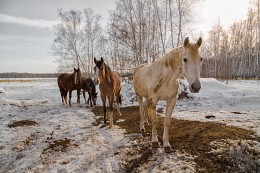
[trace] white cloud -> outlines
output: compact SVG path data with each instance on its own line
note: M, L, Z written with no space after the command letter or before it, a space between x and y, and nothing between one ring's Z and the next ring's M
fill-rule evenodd
M34 19L30 19L26 18L13 16L4 14L0 14L0 22L9 23L11 23L23 25L34 27L43 28L52 28L55 24L59 23L59 21L43 20Z
M220 20L220 24L226 29L232 24L237 21L239 21L246 18L249 4L249 0L203 0L205 1L200 1L195 7L194 11L196 15L194 19L195 21L195 25L199 31L203 32L203 34L208 35L208 32L217 21Z

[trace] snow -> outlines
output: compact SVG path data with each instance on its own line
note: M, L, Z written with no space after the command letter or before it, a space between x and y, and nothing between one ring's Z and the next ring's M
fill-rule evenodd
M0 126L1 130L0 137L0 172L105 172L122 172L119 162L123 157L127 157L127 153L123 154L115 154L119 148L138 145L137 141L131 141L129 136L125 136L124 130L116 126L112 129L100 128L100 126L94 126L95 118L90 107L85 105L83 98L81 104L76 104L76 91L73 92L72 103L72 108L66 105L62 105L59 90L55 79L46 79L42 80L38 79L31 82L18 82L0 83ZM233 125L248 129L254 130L259 137L260 133L260 81L250 80L242 80L223 82L212 78L208 79L201 79L202 88L200 93L195 94L191 93L187 94L194 99L179 99L173 113L173 117L189 120L221 122L229 125ZM144 172L145 167L149 167L150 172L181 172L185 167L186 172L195 172L195 166L192 161L192 157L178 152L171 154L165 154L160 150L156 154L157 162L154 162L139 169ZM136 101L133 84L123 83L122 88L122 98L124 107L138 105ZM56 141L65 139L69 139L71 144L66 150L66 152L48 150L48 146ZM20 120L32 120L38 123L36 126L22 126L9 129L8 125L15 121ZM165 113L165 101L160 101L157 108L163 108ZM209 119L205 118L208 114L215 117ZM96 104L101 105L100 96ZM183 84L188 81L182 80Z

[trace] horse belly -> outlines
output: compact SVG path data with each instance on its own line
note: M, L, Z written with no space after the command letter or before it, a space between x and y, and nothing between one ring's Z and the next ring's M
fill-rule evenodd
M148 98L149 94L148 96L148 89L145 81L141 80L137 78L135 78L134 81L134 86L135 92L144 97Z

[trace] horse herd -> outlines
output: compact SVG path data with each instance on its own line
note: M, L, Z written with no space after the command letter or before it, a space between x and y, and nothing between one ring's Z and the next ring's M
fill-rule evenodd
M200 75L201 67L203 60L199 52L199 49L202 43L202 37L199 38L196 43L190 43L187 36L182 46L172 49L162 57L157 59L156 62L143 64L135 68L133 74L133 84L139 106L140 116L140 128L141 132L145 132L145 124L150 118L152 122L152 148L158 148L159 144L157 136L157 125L158 119L156 113L156 105L159 100L165 100L167 104L164 121L163 144L164 150L166 153L173 152L169 142L169 136L168 136L172 113L175 106L179 85L178 78L181 76L185 76L189 84L189 88L190 92L197 93L201 90ZM85 99L85 92L89 92L89 101L93 100L93 104L96 105L97 94L95 88L95 84L99 84L100 94L103 105L104 115L104 122L103 127L107 126L106 125L108 115L110 123L108 127L113 128L113 117L114 101L116 101L118 114L121 115L120 109L122 102L122 98L120 93L121 89L121 82L119 73L111 70L109 66L105 63L103 57L99 60L94 59L95 64L94 71L95 76L94 81L90 78L81 77L81 73L79 68L74 70L72 74L63 73L58 78L58 84L62 99L62 103L67 102L67 93L69 90L69 105L71 105L71 94L72 90L77 90L77 102L80 103L80 91L83 90L84 97ZM106 99L108 99L109 105L108 112L106 106Z

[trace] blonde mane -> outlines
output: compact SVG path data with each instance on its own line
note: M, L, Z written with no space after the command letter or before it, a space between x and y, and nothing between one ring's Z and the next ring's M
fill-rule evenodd
M165 66L166 68L177 69L176 67L180 66L182 62L182 58L183 50L183 46L176 48L174 48L167 53L161 58L157 59L154 63L155 64L157 64L161 66Z
M183 61L182 59L184 51L184 46L179 46L181 47L174 48L172 49L161 58L158 59L153 63L158 64L165 66L166 68L171 67L169 68L175 69L181 65ZM189 43L189 45L188 47L190 51L191 57L194 58L198 57L199 53L199 50L197 44Z

